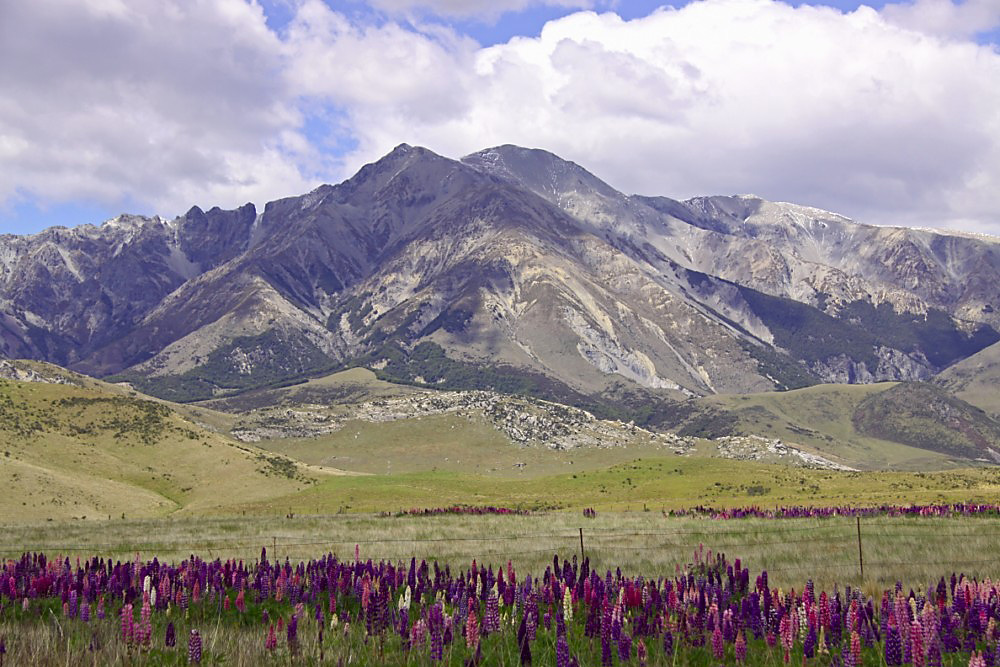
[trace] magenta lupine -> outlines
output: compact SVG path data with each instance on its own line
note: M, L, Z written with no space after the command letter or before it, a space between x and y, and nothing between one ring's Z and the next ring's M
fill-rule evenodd
M202 654L202 640L200 635L197 630L192 629L190 634L188 646L188 662L190 663L197 664L201 662Z
M918 620L914 620L911 625L910 636L910 656L914 667L924 667L925 663L925 657L923 635L924 637L923 628Z
M272 651L276 649L277 645L277 638L275 630L274 624L270 624L269 629L266 635L265 642L265 649L268 651Z
M724 655L724 639L719 625L717 624L712 634L711 644L714 657L718 660L722 659Z
M410 641L411 647L416 648L422 646L425 641L427 625L424 619L419 619L412 625L410 633Z
M133 607L131 603L124 605L121 611L121 633L122 641L130 645L134 639L134 626Z
M140 622L136 632L136 639L138 644L144 647L148 647L150 643L152 634L151 621L151 610L149 597L149 593L144 593L144 601L140 613Z

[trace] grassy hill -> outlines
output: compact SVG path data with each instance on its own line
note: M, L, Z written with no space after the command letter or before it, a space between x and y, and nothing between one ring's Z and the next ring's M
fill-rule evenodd
M935 383L945 388L961 399L986 411L996 418L1000 418L1000 355L1000 344L995 344L966 359L961 361L946 369L935 378Z
M33 520L119 516L158 516L176 512L208 512L235 497L253 501L302 490L324 476L322 471L304 466L263 450L239 444L186 418L161 401L151 400L118 387L67 374L51 367L37 367L49 379L62 378L67 384L37 381L0 380L0 484L5 491L0 497L0 514L22 520Z
M820 385L792 391L742 395L718 395L690 402L689 413L674 426L680 433L709 437L737 434L754 434L777 438L855 468L864 469L935 470L966 466L985 456L978 432L993 433L1000 427L975 408L929 385L917 383L883 383L870 385ZM941 410L930 412L931 397ZM928 433L926 437L917 437L920 432ZM879 424L876 415L884 417ZM950 412L952 420L944 418Z

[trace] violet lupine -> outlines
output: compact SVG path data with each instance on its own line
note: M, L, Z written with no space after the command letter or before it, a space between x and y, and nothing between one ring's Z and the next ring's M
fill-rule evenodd
M198 631L192 628L190 635L188 645L188 660L189 664L198 664L201 662L202 654L202 640Z
M172 621L168 622L165 633L165 638L164 642L166 647L174 647L176 644L176 633L174 625Z
M556 650L556 663L557 667L570 667L570 653L567 639L565 634L561 634L557 637Z
M486 609L484 615L482 631L484 635L499 631L500 627L499 612L499 602L495 591L491 589L487 595L486 602Z
M626 662L631 659L631 654L632 636L627 632L622 632L619 637L618 644L619 661Z
M897 629L894 625L889 625L884 651L885 664L889 666L903 665L902 643L900 635Z
M428 617L428 622L430 637L430 657L432 661L439 661L443 659L443 625L444 625L442 608L440 603L431 606Z
M80 606L80 617L81 621L85 623L89 623L90 619L90 606L88 601L84 600Z
M532 656L530 648L530 642L527 631L527 620L530 616L526 614L522 616L520 624L517 631L517 641L519 649L520 664L523 666L532 664Z

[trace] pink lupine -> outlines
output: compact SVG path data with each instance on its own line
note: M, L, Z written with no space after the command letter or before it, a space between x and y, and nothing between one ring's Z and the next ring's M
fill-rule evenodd
M477 647L479 643L479 625L478 618L474 610L470 609L466 623L466 642L468 648L473 649Z
M975 650L970 657L969 663L969 667L986 667L986 662L984 657L981 652Z

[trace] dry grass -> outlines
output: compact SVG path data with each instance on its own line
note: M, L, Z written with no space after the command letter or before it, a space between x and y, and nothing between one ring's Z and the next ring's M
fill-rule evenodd
M176 562L193 553L203 557L256 559L265 546L271 558L302 560L330 552L353 559L356 544L364 558L406 561L413 557L464 568L473 560L496 566L511 560L520 571L541 573L555 554L566 557L580 556L579 529L583 528L585 552L597 570L621 568L623 573L670 577L690 562L699 546L742 559L753 575L765 568L773 585L800 588L809 577L821 588L831 590L834 585L861 585L873 591L893 586L897 580L917 590L954 571L978 577L1000 578L1000 517L924 518L870 518L861 520L865 578L860 578L855 518L714 521L694 518L664 518L659 512L601 513L593 520L575 513L554 512L525 516L487 516L377 517L370 515L344 515L283 518L240 517L172 520L168 519L11 526L3 528L0 557L14 557L28 550L82 557L96 555L123 559L140 556Z

